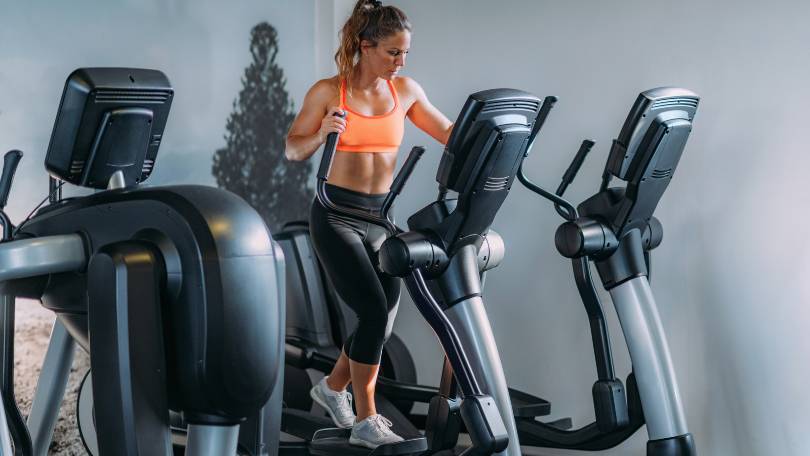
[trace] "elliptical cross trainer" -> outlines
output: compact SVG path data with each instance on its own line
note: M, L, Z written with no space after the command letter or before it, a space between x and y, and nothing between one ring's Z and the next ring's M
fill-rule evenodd
M383 226L393 235L383 245L379 254L380 267L386 273L402 277L418 309L437 335L447 358L443 383L446 387L432 403L427 426L428 454L449 454L457 442L444 439L445 426L454 419L464 423L473 445L462 454L475 455L503 454L520 455L520 448L508 391L499 356L481 295L481 272L494 266L503 257L502 244L495 234L489 239L489 227L508 193L528 146L540 130L541 99L524 92L508 89L482 91L470 96L464 106L443 155L437 177L439 192L438 199L408 219L410 231L405 232L387 218L387 212L421 151L413 151L394 183L380 215L372 215L346 207L338 207L330 201L325 186L337 137L329 139L319 171L318 198L330 210ZM313 445L321 435L316 434Z
M691 130L699 99L692 91L678 88L658 88L645 91L639 95L610 151L599 191L576 208L561 197L577 173L594 142L584 141L554 194L530 182L521 169L517 176L526 187L553 202L558 213L567 220L556 230L555 243L560 254L571 259L577 286L588 314L598 375L593 391L596 421L580 429L568 430L534 420L518 420L522 443L534 446L597 451L612 447L624 441L646 423L649 437L646 453L651 456L695 456L696 450L692 436L688 431L666 339L649 282L651 251L662 242L662 224L652 215L674 173ZM607 328L599 299L591 279L589 262L595 263L604 287L610 294L620 322L634 368L627 380L627 397L622 382L615 377ZM613 177L624 182L625 187L609 187ZM550 108L557 99L549 98L546 105Z

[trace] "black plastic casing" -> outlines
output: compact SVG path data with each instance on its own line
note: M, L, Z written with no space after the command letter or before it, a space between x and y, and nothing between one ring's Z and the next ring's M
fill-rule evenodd
M460 413L463 419L473 444L473 448L479 451L472 454L492 454L505 450L509 444L508 433L500 417L495 401L489 396L465 397L460 407Z
M608 433L629 425L630 419L624 391L624 387L621 381L617 379L610 380L600 380L595 383L592 388L592 393L596 422L597 426L601 432Z
M657 117L661 113L679 111L677 117L684 118L690 121L694 118L699 102L699 96L693 92L687 89L671 87L661 87L641 92L633 105L620 131L619 135L615 140L608 159L606 170L621 180L632 180L632 175L640 161L645 158L638 154L644 149L642 144L645 140L651 125L662 120Z
M634 104L611 151L605 170L605 176L614 176L627 182L625 187L604 188L578 206L580 216L603 223L612 230L619 245L594 256L603 284L608 290L632 278L648 274L644 252L652 249L662 241L662 226L653 216L659 202L671 181L692 129L692 124L699 102L699 97L688 89L674 88L656 88L641 93ZM608 181L604 180L603 187L607 186Z
M463 107L444 150L436 178L439 183L447 188L461 193L474 175L474 171L481 165L472 154L481 154L489 151L481 146L481 143L489 139L488 127L512 124L532 125L541 105L541 99L528 93L512 89L492 89L475 93L469 96Z
M475 93L468 98L455 125L442 157L437 175L437 181L440 186L458 193L458 201L451 214L435 230L445 242L447 247L469 236L471 242L481 244L480 236L485 233L492 223L497 212L508 194L518 169L525 155L530 134L541 105L541 100L536 96L515 89L493 89ZM414 229L420 228L409 223L409 228Z
M106 188L110 177L117 171L122 171L127 186L146 180L152 172L167 120L173 96L173 90L166 76L161 71L129 68L83 68L75 71L67 78L57 114L45 162L46 170L55 177L73 184L98 189Z
M686 434L680 436L659 440L652 440L647 442L647 456L693 456L697 454L694 438L691 434Z
M627 182L625 193L613 203L617 206L609 209L610 214L601 214L611 225L620 240L631 229L643 229L653 214L675 171L692 128L692 123L699 101L698 96L687 89L675 88L658 88L642 92L634 104L610 153L605 171ZM600 202L590 199L580 204L580 214L586 216L605 212Z
M43 236L77 233L85 238L89 258L106 245L126 240L146 241L159 252L166 271L161 299L163 312L170 408L181 411L189 423L238 422L256 412L270 397L283 361L284 337L283 290L278 289L278 274L283 274L283 255L273 246L266 226L259 215L239 197L212 187L196 186L175 186L104 192L46 207L24 227L23 236ZM41 298L45 307L57 313L70 333L86 350L89 345L87 323L87 273L79 272L51 275Z
M532 132L540 112L541 99L526 92L512 89L495 89L478 92L469 96L458 118L441 160L437 176L440 188L452 190L459 194L453 199L442 198L426 206L408 219L408 228L420 235L400 235L385 242L380 251L380 261L384 271L402 276L407 270L418 267L430 278L444 285L441 292L436 294L437 301L444 306L449 306L466 298L480 294L480 276L476 256L497 213L506 198L528 148ZM469 245L475 246L471 261L455 259L456 254ZM424 247L424 241L436 244L430 248Z

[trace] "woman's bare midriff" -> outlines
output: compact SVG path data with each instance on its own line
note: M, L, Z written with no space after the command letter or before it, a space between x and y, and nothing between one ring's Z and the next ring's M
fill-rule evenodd
M330 184L367 194L378 194L387 193L393 180L397 156L396 152L373 153L365 152L348 152L336 151L329 177Z

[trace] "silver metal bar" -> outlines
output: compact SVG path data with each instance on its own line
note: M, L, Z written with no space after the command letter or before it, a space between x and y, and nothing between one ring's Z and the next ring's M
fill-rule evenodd
M0 244L0 282L10 280L37 276L46 274L71 271L79 269L85 265L87 261L83 242L81 237L76 234L70 234L18 240Z
M188 427L188 435L186 451L186 456L231 456L236 455L238 441L239 425L227 426L199 425L191 424Z
M17 429L21 423L22 417L19 410L14 391L14 352L16 296L10 292L5 284L0 284L0 380L2 384L2 397L7 399L8 403L0 401L0 408L4 408L2 430L8 434L10 419ZM19 445L23 448L16 448L17 452L28 451L30 442L27 430L16 429L15 432L0 437L0 439L10 437L12 446Z
M487 313L483 301L480 297L472 297L455 305L446 311L446 315L453 325L463 346L476 378L484 394L490 395L496 402L500 414L509 436L509 445L505 451L497 454L503 456L521 456L520 446L508 388L500 357Z
M0 393L0 455L14 455L11 451L11 433L8 426L8 418L6 418L6 398ZM2 319L2 324L0 324L0 331L6 331L12 328L5 328L10 325L8 320L14 317L14 296L6 292L0 292L0 319ZM5 378L8 373L5 368L8 365L13 367L13 362L14 350L10 347L6 347L6 334L0 334L0 378ZM6 355L12 357L12 359L6 359Z
M672 361L661 321L647 277L638 277L621 284L609 290L621 324L632 362L641 400L649 437L652 441L683 435L688 432Z
M107 189L108 190L122 189L126 187L126 183L123 171L119 170L113 173L108 182Z
M87 262L83 239L78 234L71 234L16 240L0 244L0 282L62 272L74 271L83 267ZM54 325L49 346L38 382L31 412L27 422L32 439L34 455L46 455L51 439L66 385L72 362L75 343L61 323L57 321ZM0 426L0 448L5 449L3 440L9 437L8 424L4 414L3 422Z
M56 319L52 329L50 340L36 388L31 410L27 423L32 441L34 456L47 456L55 425L64 395L74 355L75 342L59 319Z

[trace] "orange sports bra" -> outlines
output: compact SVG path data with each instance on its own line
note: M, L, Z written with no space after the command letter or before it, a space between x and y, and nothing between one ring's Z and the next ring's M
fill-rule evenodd
M368 116L357 113L346 105L346 82L341 80L340 97L340 107L346 114L347 128L340 136L336 150L347 152L397 152L404 136L404 121L406 113L401 106L393 84L391 80L387 81L394 100L394 108L387 113L376 116Z

